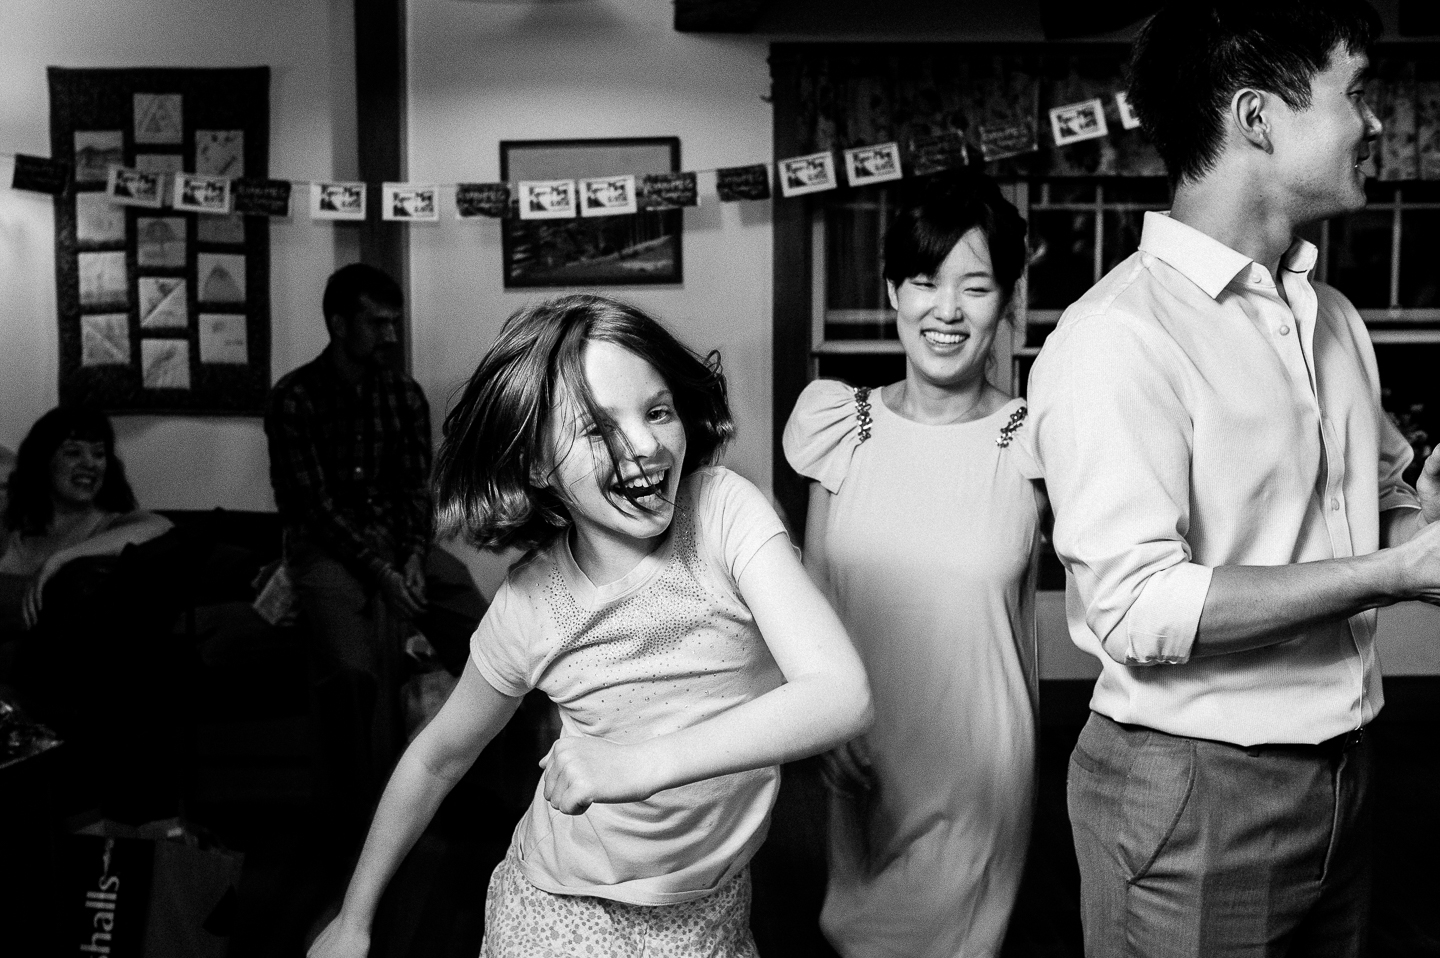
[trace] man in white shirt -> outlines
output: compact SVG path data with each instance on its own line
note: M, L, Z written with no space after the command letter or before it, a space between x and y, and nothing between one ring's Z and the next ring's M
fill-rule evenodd
M1400 477L1413 453L1380 408L1377 371L1366 329L1352 305L1334 289L1309 281L1317 250L1294 234L1298 226L1365 206L1363 162L1382 127L1364 100L1363 80L1380 21L1364 0L1173 2L1148 22L1135 43L1130 100L1170 170L1175 189L1171 214L1147 214L1140 249L1068 309L1036 361L1028 389L1033 430L1055 515L1054 543L1067 571L1067 612L1072 639L1102 662L1089 720L1071 759L1068 799L1079 861L1087 955L1357 955L1364 949L1369 891L1368 793L1371 755L1363 730L1384 701L1374 643L1376 607L1407 599L1440 600L1440 492L1440 452L1426 463L1415 493Z

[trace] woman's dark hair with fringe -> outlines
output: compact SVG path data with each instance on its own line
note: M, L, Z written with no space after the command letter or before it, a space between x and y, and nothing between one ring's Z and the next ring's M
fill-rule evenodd
M1129 68L1129 100L1149 139L1155 144L1174 182L1198 178L1215 166L1224 145L1225 116L1236 90L1249 87L1273 93L1294 111L1310 107L1313 77L1328 68L1332 51L1341 44L1352 54L1364 53L1380 34L1382 25L1376 11L1363 0L1222 0L1210 3L1185 0L1169 3L1145 23L1134 42Z
M446 534L458 534L476 546L493 549L515 546L529 549L545 544L572 523L564 501L549 488L538 488L534 479L549 459L548 440L550 423L573 400L601 430L615 470L629 454L623 439L604 427L608 418L597 406L584 373L583 354L586 342L605 341L625 348L653 366L669 386L688 443L681 476L712 461L735 432L718 352L701 357L687 348L655 320L633 306L596 295L578 294L559 297L518 310L507 319L497 340L469 380L458 403L445 418L434 481L440 530Z
M18 530L24 537L46 534L54 512L50 471L50 465L55 452L68 440L103 443L106 465L104 479L95 499L95 506L110 512L125 513L136 509L136 499L126 478L123 465L116 453L113 429L107 417L100 411L83 407L61 407L50 410L37 420L19 447L14 468L7 482L8 497L3 518L6 530Z
M1004 198L994 180L977 172L965 170L918 179L901 191L900 210L885 233L883 278L896 286L917 275L933 275L963 236L978 227L986 237L995 278L1008 300L1026 264L1026 222L1012 204Z

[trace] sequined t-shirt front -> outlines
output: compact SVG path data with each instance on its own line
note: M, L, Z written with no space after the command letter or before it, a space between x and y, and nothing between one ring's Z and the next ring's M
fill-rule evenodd
M620 743L636 743L702 722L779 686L781 676L738 589L739 576L761 546L785 530L770 505L750 482L722 467L706 467L681 481L673 522L662 545L621 580L597 587L577 568L565 536L511 571L472 640L472 659L483 677L505 695L518 696L537 687L558 705L564 735L589 735ZM665 904L703 897L740 871L763 840L778 783L778 769L768 768L718 777L661 792L642 802L592 805L583 815L567 816L551 808L538 789L511 845L528 880L548 892L597 896L641 904Z

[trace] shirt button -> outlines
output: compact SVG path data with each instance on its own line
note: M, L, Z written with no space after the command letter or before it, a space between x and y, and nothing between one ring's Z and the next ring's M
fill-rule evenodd
M1278 330L1281 336L1288 335L1290 330L1288 325L1281 325Z
M1337 511L1341 509L1341 503L1340 498L1336 497L1331 500L1331 509Z

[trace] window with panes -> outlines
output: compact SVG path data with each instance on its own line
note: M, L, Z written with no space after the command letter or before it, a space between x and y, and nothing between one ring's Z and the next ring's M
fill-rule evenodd
M1305 235L1321 249L1315 278L1333 284L1352 300L1369 327L1380 367L1385 408L1416 449L1412 476L1440 433L1440 223L1440 182L1370 183L1367 209L1312 226ZM1064 308L1138 247L1145 212L1169 208L1169 187L1164 179L1110 177L1011 182L1002 187L1029 222L1030 261L1012 303L1010 333L997 342L993 379L1004 388L1023 395L1029 367ZM903 377L904 361L881 272L884 232L894 214L898 187L841 191L811 202L811 349L808 376L840 378L858 385L881 385Z

